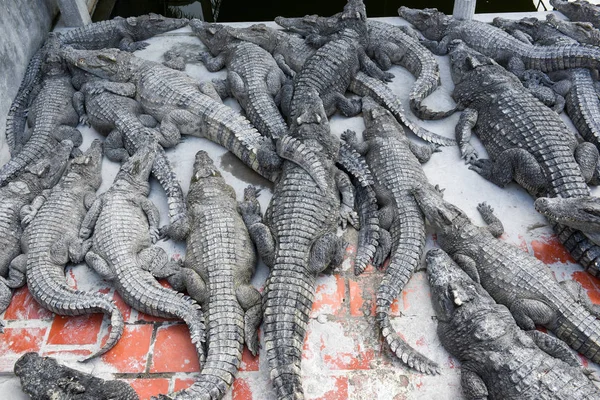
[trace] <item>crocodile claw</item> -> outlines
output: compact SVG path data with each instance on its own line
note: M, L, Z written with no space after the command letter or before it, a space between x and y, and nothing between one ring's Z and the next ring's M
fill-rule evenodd
M492 165L492 161L488 159L477 159L469 165L469 169L474 171L481 175L483 177L489 180L492 174L491 175Z
M478 155L476 151L471 144L467 143L466 143L461 146L461 158L464 159L466 164L472 164L478 160Z

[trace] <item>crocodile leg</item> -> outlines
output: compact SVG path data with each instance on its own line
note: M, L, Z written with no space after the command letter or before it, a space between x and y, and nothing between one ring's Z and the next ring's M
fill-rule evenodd
M224 54L225 53L221 53L215 57L211 56L209 52L202 52L199 56L200 59L205 66L209 72L217 72L225 68L226 64L226 58Z
M228 78L224 79L214 79L211 81L217 93L221 99L225 99L231 97L232 93L229 86L228 79Z
M360 226L354 268L355 275L360 275L365 269L369 263L375 263L375 259L380 243L382 230L379 225L377 200L373 189L369 186L356 185L356 206L358 213Z
M341 114L347 117L352 117L358 115L362 110L362 103L360 99L350 99L346 98L343 94L337 92L332 94L332 96L323 100L326 110L334 109L330 106L333 104L335 109L339 110Z
M439 152L439 145L432 144L424 145L419 145L411 141L409 143L409 147L411 151L415 156L421 164L428 162L434 152Z
M558 339L543 332L535 330L531 330L525 332L535 343L540 349L551 356L559 359L575 367L580 367L581 364L578 358L572 351L566 343Z
M104 141L103 146L104 153L108 159L114 162L122 163L126 162L129 158L129 154L125 148L123 142L121 132L117 129L112 130Z
M318 238L313 244L310 253L308 263L308 268L314 275L321 273L330 266L334 267L340 264L343 260L343 255L345 247L342 239L338 237L333 232L329 232Z
M152 116L148 114L140 114L138 117L139 121L146 127L150 128L154 128L158 126L158 121Z
M560 282L561 287L568 293L581 305L593 315L597 318L600 318L600 305L593 304L590 299L585 290L579 282L571 280L566 280Z
M258 328L262 319L262 298L260 293L257 289L250 285L241 285L236 290L236 296L238 301L245 313L244 316L244 334L245 342L248 348L253 355L256 356L260 347L258 339Z
M186 237L189 230L189 221L187 215L187 209L182 189L163 148L159 147L152 168L152 173L160 183L167 195L170 225L161 227L160 230L161 235L165 235L176 240L182 240Z
M342 227L344 230L348 222L357 229L359 228L358 216L354 210L354 189L347 174L338 170L335 176L336 185L341 195L342 199L340 207L340 215Z
M470 143L470 140L473 128L477 122L478 114L476 110L467 108L463 111L455 128L456 141L457 141L460 151L462 159L465 159L465 163L469 164L478 159L478 154Z
M502 222L495 216L493 212L493 208L484 202L479 204L477 208L484 221L488 226L487 227L488 231L496 238L500 237L504 232L504 228Z
M261 214L259 202L245 201L239 203L239 205L242 217L247 227L253 242L254 242L258 253L267 266L270 268L274 265L275 257L276 244L270 228L264 223Z
M156 279L166 279L172 287L179 286L181 266L178 262L170 261L164 249L157 246L151 246L144 249L138 254L138 258L140 261L141 268L151 273Z
M453 260L459 265L462 270L466 272L473 281L480 283L480 278L476 263L474 259L466 255L458 253L452 255Z
M463 368L461 371L461 382L462 390L465 396L469 400L473 400L488 399L488 391L484 382L482 378L475 372Z
M153 243L159 239L159 231L158 227L160 220L160 215L158 210L154 203L148 199L145 195L139 195L134 200L141 208L145 213L148 219L150 236Z
M554 311L547 305L539 300L529 299L517 299L509 307L511 313L520 327L525 330L534 330L536 324L543 325L549 325L554 318Z
M185 286L186 290L192 299L196 300L200 304L205 304L208 299L209 295L208 288L205 282L201 276L192 269L187 267L182 269L182 280Z
M368 75L372 77L380 80L384 82L391 82L394 77L394 75L388 72L382 71L368 56L362 47L358 49L358 55L362 71Z
M14 258L9 265L8 278L6 282L9 287L14 289L19 288L25 285L26 281L27 259L27 254L21 254Z
M380 68L385 71L389 70L393 64L391 59L390 54L394 56L395 59L400 59L404 54L400 54L401 48L395 44L391 42L383 42L373 49L371 49L373 58Z
M90 250L85 256L85 262L94 270L104 279L108 281L112 281L117 278L116 273L104 259L96 253Z
M574 153L574 157L580 168L585 181L589 182L592 178L598 165L599 156L598 152L598 148L593 144L589 142L584 142L577 145Z

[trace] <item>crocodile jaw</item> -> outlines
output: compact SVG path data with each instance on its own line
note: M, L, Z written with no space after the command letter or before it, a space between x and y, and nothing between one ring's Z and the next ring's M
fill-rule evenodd
M600 199L592 196L587 197L571 198L547 198L545 197L537 199L534 204L537 211L549 219L556 222L587 233L596 233L600 232Z

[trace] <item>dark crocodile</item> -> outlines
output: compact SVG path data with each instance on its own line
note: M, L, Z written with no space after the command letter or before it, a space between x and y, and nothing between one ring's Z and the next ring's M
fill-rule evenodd
M478 208L484 221L490 225L484 229L473 224L463 211L429 191L417 188L414 195L429 224L437 234L437 244L449 254L474 281L480 283L497 302L508 307L520 327L527 330L535 329L536 325L545 327L574 349L595 362L600 361L600 325L598 307L592 304L586 293L576 281L564 281L559 283L546 265L530 254L498 238L503 232L503 225L493 214L493 210L486 204L480 204Z
M298 36L267 27L263 24L258 24L245 28L231 29L232 34L237 38L255 43L271 53L282 70L289 76L294 76L300 72L305 62L316 50L308 44L305 40ZM454 139L444 137L429 131L419 126L407 118L401 101L385 83L362 72L358 72L349 85L349 90L360 96L369 96L390 111L396 118L400 122L407 127L416 135L426 141L448 146L457 144Z
M157 179L167 194L170 220L170 226L162 227L161 232L176 240L184 240L187 233L187 214L183 192L163 147L170 147L176 145L180 139L178 134L166 136L156 129L149 128L149 124L156 123L154 119L143 112L141 105L134 99L135 93L135 85L131 83L119 83L100 80L94 76L75 69L74 74L74 81L80 88L81 98L79 104L81 108L85 99L85 109L80 111L84 119L100 132L108 135L104 143L104 151L109 159L119 162L124 162L150 140L159 144L152 173Z
M455 84L454 97L460 108L464 109L456 129L457 140L463 158L470 164L469 168L474 170L485 178L502 187L514 180L536 197L553 197L570 198L575 203L582 201L599 201L590 195L590 190L586 183L593 177L598 160L598 149L592 144L585 142L578 144L576 139L557 114L547 108L524 89L517 77L507 71L492 60L458 43L451 52L452 74ZM556 224L554 228L562 242L577 261L581 263L592 274L597 274L600 261L600 248L580 233ZM469 141L472 128L486 149L490 159L479 159Z
M434 9L428 9L420 10L401 7L399 11L400 16L415 26L428 39L422 42L436 54L447 54L450 42L456 39L462 40L466 45L508 67L519 76L526 70L533 69L547 72L572 68L593 68L598 69L600 65L600 48L594 46L577 44L568 44L549 46L537 46L522 42L501 29L480 21L472 20L467 21L457 20Z
M572 21L588 22L600 30L600 7L594 4L581 0L570 1L564 0L550 0L550 3L554 8L562 13Z
M45 308L57 314L73 316L101 312L110 316L111 331L107 341L99 351L86 358L87 359L103 354L112 348L121 336L124 328L123 318L115 303L106 294L85 292L71 288L66 281L64 269L68 262L81 262L91 242L81 242L78 235L80 227L88 209L95 200L95 193L101 183L102 148L100 140L95 140L84 154L73 159L58 184L52 189L43 193L32 202L31 208L22 221L27 225L22 236L22 254L15 258L10 266L8 285L14 288L24 285L26 279L28 288L33 298Z
M17 174L30 163L47 155L56 145L60 141L64 139L70 139L77 148L82 142L82 137L80 133L75 127L79 121L79 116L74 108L73 101L75 91L71 84L71 79L67 68L58 54L58 44L55 37L51 47L46 55L44 69L44 79L38 95L32 105L28 118L32 129L29 139L20 152L10 159L0 170L0 187L6 184Z
M600 46L600 30L594 27L591 23L585 22L572 22L559 19L555 14L548 14L546 17L546 21L560 32L568 37L574 39L580 43Z
M120 17L95 23L59 34L58 39L61 45L66 45L76 48L90 50L115 47L131 52L145 48L149 44L142 41L159 34L182 27L187 24L187 20L167 18L153 13L144 16L124 18ZM27 138L23 137L26 126L27 110L36 93L36 87L42 80L42 69L49 47L46 42L30 60L20 87L10 109L7 120L6 137L12 154L18 153L25 142Z
M224 396L234 380L241 361L244 341L253 355L258 354L258 326L262 318L261 295L249 282L254 271L257 259L254 247L238 208L251 209L259 207L256 197L258 191L252 187L245 189L244 200L238 207L234 189L226 183L206 152L201 151L196 154L193 174L187 199L190 214L191 230L188 236L183 282L188 293L202 305L207 325L207 358L195 383L189 388L164 398L174 399L217 400Z
M265 341L264 354L269 363L270 375L279 399L304 399L301 378L301 355L314 294L316 276L330 265L334 266L341 262L344 247L341 239L336 236L336 229L340 219L356 224L356 215L352 212L353 202L351 185L347 176L336 168L334 163L338 153L339 142L330 132L327 117L317 92L312 92L312 101L304 104L304 112L293 120L289 135L283 138L279 143L288 149L289 153L298 152L297 157L313 157L315 170L320 171L320 175L315 179L293 161L284 161L280 179L275 184L272 200L263 221L258 207L242 209L244 220L262 258L271 269L263 295L264 322L263 329Z
M375 178L375 191L382 204L379 213L379 219L382 230L379 235L385 234L387 239L379 241L388 244L381 257L385 258L391 247L390 262L377 292L376 301L377 306L376 315L381 331L388 345L397 357L412 368L428 374L440 373L438 365L417 352L404 341L395 331L391 323L389 314L392 303L399 295L414 272L420 264L425 245L425 225L424 220L411 192L416 187L428 186L429 184L420 164L427 161L436 149L436 145L420 146L412 143L405 137L403 129L389 112L369 98L363 98L363 116L366 129L363 133L364 143L359 143L355 133L351 131L344 132L344 138L352 144L359 153L363 154ZM361 273L364 266L355 264L355 273Z
M274 180L278 173L281 164L270 139L262 136L250 123L247 119L222 103L212 85L203 84L191 78L183 72L172 69L158 63L141 59L128 53L113 49L95 51L64 49L62 54L71 64L103 78L116 82L133 83L136 87L136 97L146 112L161 122L160 130L163 135L168 137L186 134L204 137L225 147L251 168L268 179Z
M526 17L520 20L507 19L500 17L495 17L491 25L502 29L518 39L525 43L548 46L564 44L568 45L578 43L578 41L563 34L553 25L544 20L540 20L534 17Z
M209 53L204 52L198 56L209 71L215 72L227 67L227 78L218 82L213 80L219 93L222 98L233 96L245 111L245 115L262 134L271 138L282 138L288 128L274 100L287 78L278 66L271 54L257 45L237 39L230 32L230 28L220 24L211 24L198 20L191 20L190 25L192 30L208 48Z
M162 248L152 245L159 237L158 223L160 218L157 208L147 197L149 193L148 179L151 172L157 150L157 143L151 142L139 150L123 164L110 189L98 197L91 206L81 226L79 236L85 240L93 233L91 249L85 255L85 262L104 278L112 282L125 303L137 310L157 317L182 319L188 325L192 342L196 347L200 362L204 361L204 324L200 306L192 299L171 289L161 286L155 277L169 278L174 272L172 267L176 263L169 260L166 253Z
M25 168L14 180L4 187L0 188L0 277L6 277L11 261L21 253L21 238L23 231L20 214L27 214L30 209L30 203L45 190L51 189L62 176L68 163L69 156L73 148L73 143L69 141L62 141L54 148L50 154ZM9 290L3 285L0 298L0 312L6 310L12 297ZM0 282L5 283L3 278L0 278Z
M138 396L132 387L124 381L116 380L104 380L89 374L72 369L60 364L53 358L40 356L36 353L30 352L20 357L14 365L14 374L19 377L23 391L28 395L31 400L139 400Z
M600 391L588 377L589 372L582 369L578 359L562 341L536 330L521 331L507 307L496 303L483 287L474 281L441 249L429 250L426 257L428 278L430 283L432 302L438 318L437 333L444 347L461 362L461 382L464 395L469 399L595 399L600 397Z

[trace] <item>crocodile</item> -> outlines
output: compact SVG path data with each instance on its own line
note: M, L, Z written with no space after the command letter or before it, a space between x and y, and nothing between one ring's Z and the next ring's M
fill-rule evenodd
M263 24L256 24L246 28L231 28L231 34L239 39L255 43L271 53L282 70L289 76L294 76L301 71L304 64L308 58L317 51L304 40L298 36L268 27ZM369 76L360 70L351 82L348 89L359 96L369 96L389 110L397 119L417 136L426 141L447 146L456 145L456 141L426 130L407 118L401 101L385 83L378 79Z
M160 131L150 128L156 121L151 116L144 114L141 105L134 99L135 93L135 85L131 83L119 83L100 80L96 77L80 70L75 70L73 80L76 87L80 87L80 95L77 101L83 120L88 122L97 130L102 133L109 132L104 144L104 151L109 159L118 162L124 162L149 140L159 143L152 172L167 194L169 208L170 226L162 227L161 232L176 240L184 240L187 227L187 212L183 192L163 147L170 147L176 145L180 139L179 135L164 136Z
M121 336L124 328L123 318L115 303L106 294L86 292L74 289L68 285L64 273L65 264L69 262L81 262L91 243L79 240L78 232L87 210L95 200L95 193L101 183L102 147L100 140L95 140L86 152L72 160L60 181L49 191L44 192L33 201L29 210L23 217L22 222L27 225L22 236L22 254L15 258L10 264L8 284L12 288L21 287L26 281L29 290L34 299L45 308L57 314L73 316L101 312L110 316L111 331L107 340L100 350L86 358L86 360L105 353L115 345Z
M423 104L423 100L437 89L441 84L438 62L432 53L420 43L414 32L409 27L393 25L378 21L367 21L368 45L365 52L384 70L388 70L392 64L403 66L417 78L409 94L409 104L412 111L418 118L431 120L442 119L452 114L457 110L453 109L446 111L433 111ZM275 19L276 23L288 30L307 36L316 34L321 35L330 35L338 29L340 16L324 17L310 15L299 18L289 18L279 17Z
M188 134L206 138L225 147L251 168L269 180L274 180L279 172L281 161L271 140L263 136L252 126L248 120L223 103L212 85L197 82L182 71L178 71L155 62L144 60L116 49L96 50L92 51L86 50L63 49L62 55L70 64L100 77L114 82L133 83L136 87L136 98L141 104L144 110L161 122L160 129L162 134L169 137L181 134Z
M439 374L439 366L414 350L396 333L391 323L389 314L392 303L399 295L418 266L425 247L425 225L423 217L411 193L412 189L429 184L420 163L427 162L438 146L433 145L419 146L408 140L404 134L403 129L389 112L369 98L363 98L363 116L366 128L363 134L364 142L359 143L355 133L351 131L344 131L343 138L347 141L365 158L375 178L375 191L382 204L379 212L380 228L381 244L386 243L387 250L382 250L384 259L391 247L390 262L376 295L376 317L383 335L388 345L397 357L412 368L428 374ZM355 264L355 274L362 273L361 265Z
M286 76L269 53L258 45L240 40L231 35L230 30L226 25L208 23L195 19L190 22L190 27L210 51L199 54L199 58L209 71L215 72L227 67L227 78L214 83L219 93L222 98L233 96L240 104L248 118L258 130L264 135L271 138L280 138L284 136L288 128L274 100L286 80Z
M417 28L427 38L421 42L436 54L443 55L448 53L450 42L456 39L460 39L469 47L491 58L507 67L520 77L525 70L533 69L548 72L573 68L589 68L598 69L600 65L600 48L594 46L578 44L565 44L550 46L537 46L522 42L501 29L486 23L474 20L458 20L435 9L428 8L423 10L412 9L400 6L399 15Z
M64 139L70 139L76 148L82 143L82 135L75 127L79 121L79 116L74 107L73 101L75 90L71 84L71 78L67 68L59 55L56 40L54 40L52 47L46 55L44 69L44 79L38 95L32 105L28 118L32 128L30 138L19 153L8 161L0 170L0 186L4 186L30 163L47 155L56 145L60 141Z
M71 141L66 140L61 142L45 157L28 166L11 182L7 186L0 188L0 277L7 276L11 261L21 253L21 239L23 231L20 218L21 212L26 213L31 210L29 204L45 190L49 190L58 182L66 168L73 145ZM2 293L6 292L7 296L0 296L0 312L6 310L12 297L4 281L0 278L0 282L4 283ZM0 330L2 326L0 322Z
M147 15L125 18L119 17L109 20L93 23L85 26L60 33L57 38L61 45L65 45L80 49L86 49L90 50L115 47L130 52L146 48L149 44L143 41L156 35L186 26L188 20L168 18L152 13ZM29 62L22 82L8 115L6 131L6 136L10 151L13 155L19 152L26 139L23 135L26 127L27 110L36 94L36 87L42 80L42 69L49 47L46 42L36 53Z
M563 44L567 45L579 43L578 41L563 34L553 25L547 22L534 17L526 17L519 20L506 19L501 17L495 17L492 23L493 26L500 28L525 43L547 46L558 45Z
M139 400L138 396L132 387L124 381L116 380L104 380L89 374L61 365L53 358L41 356L33 352L29 352L20 357L15 364L14 373L20 380L23 391L33 400Z
M348 176L336 168L334 164L340 141L329 132L329 123L323 105L317 92L312 90L311 101L302 105L306 111L293 120L288 134L278 142L287 148L289 153L296 152L298 157L311 157L320 175L315 179L291 159L284 161L280 177L275 183L272 198L263 221L258 205L242 208L242 217L262 259L271 268L263 294L263 311L264 355L268 361L271 379L279 399L304 399L301 378L301 355L313 299L317 274L330 265L335 266L342 260L344 246L342 240L335 235L340 218L355 225L357 218L352 209L354 201L352 188Z
M126 18L119 17L109 20L98 22L57 34L51 32L49 39L56 35L60 45L66 45L76 48L89 50L116 47L122 50L131 52L143 49L149 45L144 40L159 34L185 26L188 21L184 19L166 18L157 14L151 14ZM23 136L26 128L27 110L37 92L36 86L42 82L42 72L44 61L50 48L47 41L34 55L28 65L22 82L9 111L6 128L6 138L12 155L17 154L28 139Z
M461 362L461 385L466 399L594 399L600 397L600 391L588 376L590 372L581 368L579 360L564 343L554 337L536 330L522 331L506 306L496 303L480 284L473 281L442 249L432 249L427 254L426 259L428 279L430 284L432 303L438 318L437 332L443 346Z
M600 7L594 4L581 0L570 1L564 0L550 0L550 4L557 10L566 16L572 21L587 22L591 23L594 27L600 29Z
M455 45L451 53L451 72L455 85L453 96L463 112L456 127L456 135L462 157L470 164L470 168L486 179L502 187L514 180L535 197L555 197L568 198L575 203L582 202L599 202L597 198L591 196L587 182L592 179L598 162L598 150L593 144L585 142L579 144L559 116L534 98L521 84L518 78L490 59L460 43ZM576 260L582 264L591 274L597 274L600 261L600 248L578 231L573 231L571 227L554 224L554 229L559 238ZM477 154L469 142L472 129L476 132L491 159L478 159ZM573 217L581 215L572 212Z
M548 14L546 17L546 22L568 37L575 39L578 43L600 46L600 30L596 29L591 23L585 22L572 22L559 19L555 14Z
M463 270L476 282L481 284L497 302L508 307L519 326L526 330L532 330L537 325L545 327L572 348L596 363L600 360L600 322L597 318L600 314L598 307L593 305L578 282L569 280L559 283L546 265L530 254L498 238L503 232L502 223L494 216L492 207L484 203L479 205L478 209L488 226L484 228L474 225L462 210L444 200L437 194L422 188L415 188L414 196L428 223L437 235L437 244L454 259Z
M157 150L157 144L151 141L141 148L122 165L110 189L98 197L91 206L79 230L79 237L84 241L91 237L91 246L85 255L85 262L105 279L113 283L116 290L127 304L137 310L156 317L171 318L175 317L184 320L189 327L191 339L195 345L201 364L204 359L204 322L200 307L194 300L171 289L161 286L155 277L168 279L177 271L175 261L170 261L164 249L153 245L159 237L158 223L160 218L157 208L147 197L149 193L149 178Z
M254 247L238 209L259 207L257 200L258 190L250 186L244 191L244 201L238 205L234 189L226 183L206 152L200 150L195 157L193 174L187 199L190 215L191 231L188 237L185 266L182 270L183 282L190 296L202 304L207 326L207 358L195 383L189 388L162 399L198 399L214 400L222 398L232 384L241 361L244 341L253 355L257 355L259 347L257 330L262 317L261 294L249 283L254 271L257 259Z

